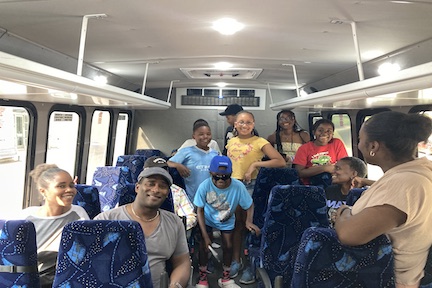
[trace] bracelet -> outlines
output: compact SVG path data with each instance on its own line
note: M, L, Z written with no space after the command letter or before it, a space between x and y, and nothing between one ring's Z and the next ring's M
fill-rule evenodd
M345 210L349 209L350 211L350 215L351 213L351 207L344 207L341 211L339 215L341 216Z
M171 283L169 286L169 288L173 287L174 288L183 288L183 286L178 282L174 282L176 283Z

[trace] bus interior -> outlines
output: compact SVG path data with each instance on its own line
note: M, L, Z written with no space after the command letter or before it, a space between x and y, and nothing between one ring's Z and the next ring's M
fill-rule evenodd
M342 139L350 155L361 157L357 148L360 125L373 114L389 110L432 115L432 1L315 0L235 1L124 1L9 0L0 2L0 193L0 219L29 206L40 205L42 199L27 175L39 163L54 163L78 178L80 183L91 184L94 171L99 166L115 166L118 156L132 154L138 149L157 149L168 155L192 135L192 122L202 117L209 122L213 137L222 149L227 124L225 117L218 115L230 104L237 103L254 113L260 136L266 137L275 131L277 112L284 109L293 110L301 127L310 132L313 122L321 118L331 119L336 125L335 136ZM432 158L432 135L428 142L419 144L418 156ZM216 20L228 18L229 27L239 31L218 32ZM368 165L368 178L377 179L383 174L380 167Z

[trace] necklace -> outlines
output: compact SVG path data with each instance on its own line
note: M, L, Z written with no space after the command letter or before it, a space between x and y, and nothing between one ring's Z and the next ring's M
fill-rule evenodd
M157 212L155 216L153 218L149 219L144 219L137 215L133 208L133 207L132 203L130 206L133 213L137 218L145 222L151 222L155 220L160 214L159 210L157 210Z

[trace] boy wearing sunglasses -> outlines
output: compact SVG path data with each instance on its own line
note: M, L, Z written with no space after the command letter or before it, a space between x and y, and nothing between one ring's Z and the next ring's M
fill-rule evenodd
M233 233L235 222L235 211L238 205L247 211L246 228L250 231L254 231L259 235L260 229L252 223L253 211L254 208L252 199L242 182L231 177L232 171L232 164L230 159L225 156L215 156L211 161L209 170L211 177L202 182L198 188L194 200L194 204L197 208L198 221L202 237L200 244L199 263L199 272L200 278L196 288L209 288L207 278L207 267L209 247L212 242L210 236L213 229L220 230L222 238L223 260L223 274L219 282L219 287L239 287L234 280L230 279L230 267L232 259L232 251Z

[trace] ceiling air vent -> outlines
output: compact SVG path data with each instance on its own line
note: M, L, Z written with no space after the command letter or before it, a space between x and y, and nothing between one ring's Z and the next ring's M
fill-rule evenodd
M203 68L179 68L189 79L255 79L259 76L263 69L255 68L246 68L226 69L222 70Z

